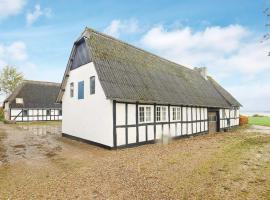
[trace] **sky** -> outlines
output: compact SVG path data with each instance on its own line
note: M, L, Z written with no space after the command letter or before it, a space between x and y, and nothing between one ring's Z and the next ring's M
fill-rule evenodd
M268 53L270 49L270 41L262 41L263 35L268 32L270 28L265 26L268 20L264 11L270 4L270 0L226 0L191 0L187 1L179 0L139 0L135 1L119 0L101 0L97 1L83 0L57 0L53 1L31 0L0 0L0 70L6 65L14 66L23 73L26 79L61 82L73 43L80 35L86 26L90 27L163 57L190 68L199 67L207 67L208 74L217 80L221 85L235 96L243 106L242 111L270 111L270 57Z

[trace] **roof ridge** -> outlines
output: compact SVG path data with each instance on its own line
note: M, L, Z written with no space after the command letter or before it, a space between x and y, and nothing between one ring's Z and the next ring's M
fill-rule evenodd
M42 81L32 80L23 80L23 83L30 83L34 84L47 85L51 85L60 86L60 83L46 81Z
M86 31L90 31L94 33L95 34L99 35L112 40L124 45L126 45L136 50L141 52L146 53L154 57L156 57L162 60L172 64L175 65L176 65L188 70L195 71L194 69L190 68L185 66L169 60L160 56L157 55L151 52L147 51L143 49L130 44L126 42L121 40L108 35L101 32L97 31L94 29L88 27L87 26L82 34L82 37Z

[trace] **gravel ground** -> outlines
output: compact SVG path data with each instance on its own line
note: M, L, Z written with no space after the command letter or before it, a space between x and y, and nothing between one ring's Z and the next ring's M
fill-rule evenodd
M159 144L145 145L141 147L112 151L60 137L59 132L61 124L45 125L0 125L0 196L4 199L270 199L270 135L265 134L247 133L243 128L232 132L219 134L205 135L187 139L174 140L168 145Z

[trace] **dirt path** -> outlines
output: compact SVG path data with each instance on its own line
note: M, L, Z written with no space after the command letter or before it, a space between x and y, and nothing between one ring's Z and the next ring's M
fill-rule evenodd
M0 125L0 151L6 155L1 157L0 172L0 196L4 199L137 199L267 199L270 195L270 136L259 134L247 133L243 130L227 133L212 135L207 135L174 141L168 145L156 144L121 150L111 151L63 138L59 134L59 125L44 126L40 125L32 126L14 126Z
M255 125L251 125L249 129L247 129L247 132L253 132L266 134L270 134L270 127L266 126Z

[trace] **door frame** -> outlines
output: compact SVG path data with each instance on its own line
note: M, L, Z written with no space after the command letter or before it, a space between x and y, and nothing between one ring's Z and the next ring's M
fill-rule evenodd
M207 119L209 115L209 112L215 112L216 114L216 121L217 119L216 124L216 131L219 132L220 132L220 113L218 108L208 108L207 111L208 109L207 115ZM208 132L209 130L209 118L208 120Z

